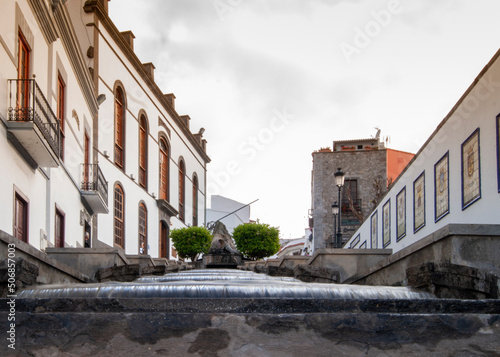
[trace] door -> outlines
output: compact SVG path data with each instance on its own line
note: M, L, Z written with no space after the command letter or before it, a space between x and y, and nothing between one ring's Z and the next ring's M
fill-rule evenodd
M18 239L28 244L27 216L28 218L28 205L27 201L23 199L20 195L16 193L15 197L14 212L14 220L13 235Z
M65 224L64 223L64 215L60 210L56 209L55 218L55 247L60 248L64 248L65 244L64 237Z
M169 259L168 258L169 245L168 234L168 228L167 224L163 221L161 221L160 224L160 257Z
M27 108L29 107L29 77L30 55L30 50L26 41L20 31L18 42L18 74L17 97L17 101L18 115L17 120L29 120Z

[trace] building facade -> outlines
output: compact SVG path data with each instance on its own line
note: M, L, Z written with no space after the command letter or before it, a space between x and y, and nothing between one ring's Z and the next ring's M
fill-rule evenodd
M333 150L327 149L322 149L313 153L312 188L312 208L310 212L310 227L313 232L313 243L314 249L331 247L334 239L337 228L338 220L334 219L331 206L335 203L340 205L342 241L346 242L361 224L390 184L412 158L413 154L386 148L377 134L376 138L341 141L334 141ZM345 182L341 192L340 203L338 198L339 190L335 183L334 174L340 167L345 174Z
M395 253L414 244L444 227L453 224L470 224L472 228L498 224L499 220L500 194L500 143L499 139L500 125L500 50L486 66L429 138L377 205L370 213L366 220L343 248L366 249L386 248Z
M230 234L232 234L234 228L241 224L250 223L250 205L246 204L218 195L211 195L211 205L209 209L207 209L207 224L214 223L219 220L223 223Z
M206 142L202 137L204 128L192 134L189 126L190 116L179 116L175 110L175 95L162 93L154 80L154 64L140 62L133 50L133 33L117 31L107 12L107 0L79 1L20 0L3 2L0 25L0 58L2 65L0 69L0 163L9 170L0 176L3 201L0 229L41 250L47 247L118 247L128 254L148 254L154 257L176 258L169 239L169 229L205 223L206 165L210 160L206 152Z

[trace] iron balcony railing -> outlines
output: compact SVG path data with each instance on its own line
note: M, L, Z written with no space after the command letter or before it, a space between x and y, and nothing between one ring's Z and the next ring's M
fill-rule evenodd
M40 131L52 150L56 153L57 157L61 157L61 153L60 124L44 95L34 79L8 79L9 96L8 120L19 122L33 122Z
M101 195L101 196L106 204L108 201L108 184L98 164L82 164L82 181L81 187L82 191L92 191L96 192Z
M343 198L341 207L342 213L348 213L352 212L350 204L350 201L346 199L344 199ZM362 200L360 199L354 199L353 202L354 208L355 208L357 212L362 212Z

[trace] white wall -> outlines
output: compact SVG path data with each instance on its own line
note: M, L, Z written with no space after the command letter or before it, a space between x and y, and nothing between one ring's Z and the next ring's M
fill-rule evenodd
M207 223L214 222L234 211L246 205L245 203L241 203L231 199L218 195L211 195L211 207L207 211ZM226 227L229 233L232 234L234 228L243 223L249 223L250 219L250 205L243 208L223 219L221 221Z
M125 253L130 254L138 254L138 206L141 201L145 203L148 211L148 253L155 258L159 256L159 225L160 215L156 201L159 195L159 140L160 134L166 137L170 148L169 177L169 202L175 209L179 208L178 164L182 156L186 167L185 179L185 220L182 221L175 217L170 218L170 229L180 228L192 224L192 179L195 172L198 178L198 225L204 225L205 195L205 163L203 158L192 145L186 135L169 114L143 77L142 73L136 69L125 53L118 47L113 36L105 27L101 25L98 44L99 76L99 93L105 94L107 99L99 108L99 161L104 174L109 183L110 197L109 206L110 214L99 219L99 239L113 247L114 223L114 210L113 193L115 184L119 182L123 186L125 197ZM124 172L114 164L114 90L116 83L120 83L124 91L126 107L125 116L125 167ZM149 123L148 150L148 179L147 190L140 186L138 182L139 121L140 113L145 113ZM167 125L169 132L159 125L159 118ZM110 157L103 155L106 150ZM136 180L130 179L132 174Z
M41 234L46 234L50 244L54 244L55 209L56 205L65 213L65 243L67 247L77 247L83 245L83 227L80 223L80 213L84 208L81 202L79 189L81 170L83 159L83 132L86 121L91 139L92 135L91 115L69 59L68 50L59 38L49 44L27 1L2 2L2 11L0 15L0 86L0 117L3 121L0 125L0 162L4 170L0 176L0 193L2 200L0 211L0 229L13 235L14 185L29 199L29 244L39 249L44 247L40 240ZM38 86L54 112L56 114L58 72L62 74L66 87L65 114L65 160L56 168L40 168L33 170L12 144L8 141L6 127L8 104L7 87L7 79L17 79L17 61L18 29L16 25L16 5L18 7L32 36L30 59L30 74L35 74ZM59 35L70 32L70 28L60 28L54 23ZM83 57L81 53L72 52L71 55ZM78 117L78 121L72 116L73 109Z
M390 242L385 248L392 249L394 253L433 233L440 228L452 223L489 224L498 224L499 218L500 197L498 179L498 168L497 117L500 113L500 67L499 52L494 57L434 132L371 215L378 212L377 247L384 248L382 240L383 228L382 215L383 205L390 200ZM479 128L481 197L466 208L462 208L462 145L474 131ZM435 187L434 166L447 152L449 159L449 213L436 222L435 216ZM413 200L413 183L421 173L425 173L425 226L414 233ZM406 235L398 241L396 235L396 196L406 186ZM371 221L370 216L344 247L348 249L359 236L359 241L354 248L360 248L366 240L366 248L371 248L370 239L370 227Z

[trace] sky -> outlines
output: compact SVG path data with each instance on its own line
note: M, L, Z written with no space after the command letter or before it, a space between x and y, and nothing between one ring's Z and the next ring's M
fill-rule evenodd
M109 15L120 31L130 30L135 34L134 49L142 63L151 62L155 65L155 80L164 93L175 93L178 115L190 115L193 133L203 126L210 161L207 171L208 208L211 195L221 195L243 203L257 201L251 205L251 218L280 228L282 239L303 237L311 202L312 151L332 146L333 141L374 137L379 127L382 137L392 149L416 153L500 47L500 0L168 0L114 0L109 2Z

